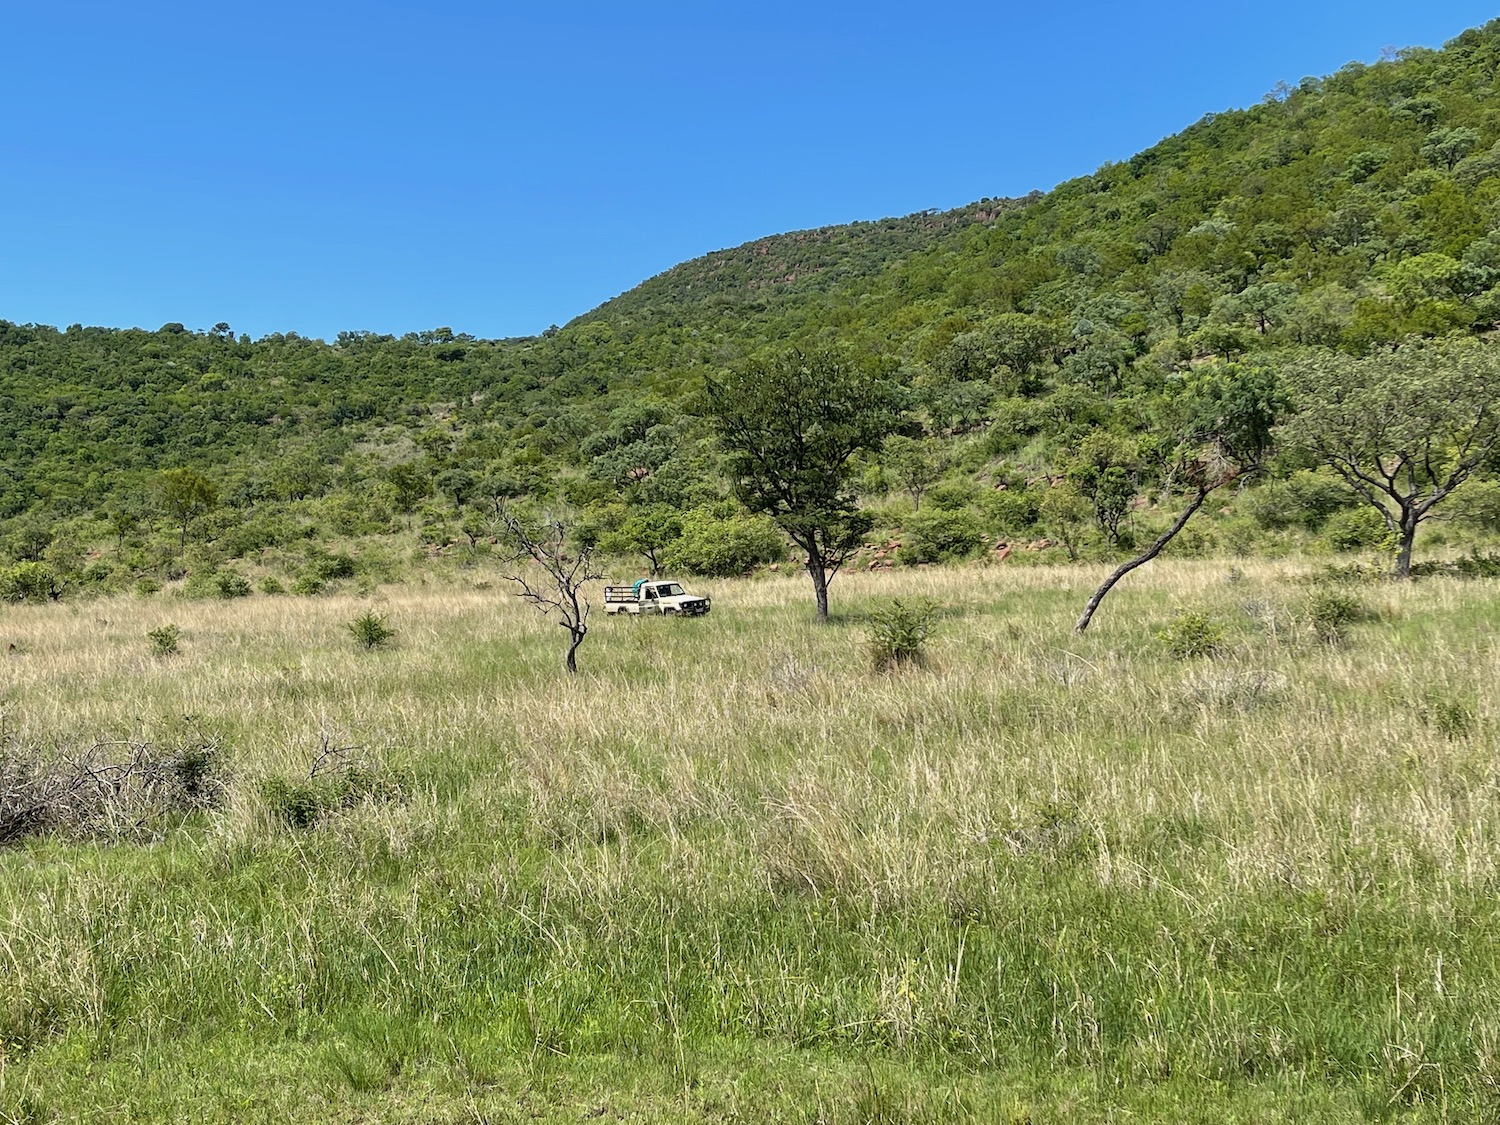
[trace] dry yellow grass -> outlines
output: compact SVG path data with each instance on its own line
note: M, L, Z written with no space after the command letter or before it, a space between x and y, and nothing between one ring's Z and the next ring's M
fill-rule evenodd
M238 778L304 771L323 733L396 764L454 762L475 801L522 799L541 834L609 836L636 822L673 837L702 822L742 829L776 879L855 880L871 894L900 897L961 880L996 847L1025 849L1029 822L1064 809L1089 831L1101 881L1149 880L1141 825L1189 817L1223 843L1230 888L1274 882L1333 889L1359 879L1352 852L1377 854L1408 878L1472 888L1495 876L1497 792L1487 770L1497 646L1473 616L1488 605L1487 585L1437 581L1362 592L1379 618L1344 649L1318 645L1296 617L1305 594L1278 563L1243 564L1231 582L1222 563L1179 562L1146 568L1108 603L1090 635L1073 638L1066 627L1096 575L1083 569L993 567L843 575L835 586L837 624L820 630L808 621L806 580L788 574L714 587L716 613L700 623L595 618L576 683L560 674L561 630L509 595L504 585L388 590L376 598L113 601L0 610L0 642L17 646L4 663L6 723L21 738L73 741L142 735L187 715L224 733ZM894 595L932 597L945 608L927 671L885 676L870 671L858 618L864 606ZM1150 636L1184 606L1209 610L1231 626L1230 651L1214 659L1171 661ZM357 652L344 625L371 605L399 632L391 651ZM153 657L144 633L170 620L183 630L179 655Z
M846 574L834 585L834 624L816 627L806 580L792 573L712 585L714 614L687 621L594 618L576 680L561 671L565 635L482 569L365 598L131 599L0 609L0 723L10 748L209 734L223 744L228 802L140 846L37 841L0 854L0 1110L55 1104L74 1119L131 1118L236 1120L247 1103L272 1116L501 1117L505 1082L566 1066L584 1107L620 1097L581 1060L615 1057L631 1074L668 1074L660 1120L701 1119L688 1078L740 1091L746 1050L826 1048L819 1065L893 1065L908 1091L928 1090L924 1058L1002 1068L1036 1091L1097 1081L1092 1112L1062 1096L1060 1121L1193 1103L1214 1083L1303 1075L1234 1104L1245 1121L1307 1117L1307 1081L1323 1120L1348 1120L1348 1097L1445 1114L1450 1097L1477 1108L1500 1079L1499 970L1477 930L1500 862L1494 583L1435 581L1355 590L1372 614L1341 647L1320 643L1307 619L1310 593L1289 563L1176 561L1131 575L1083 638L1068 631L1099 574L1088 568L983 567ZM355 801L300 829L280 820L266 780L302 778L328 742L401 783L400 799ZM926 668L874 672L863 616L892 597L933 599L942 610ZM871 1069L774 1104L812 1120L865 1120ZM1187 609L1219 621L1225 640L1217 655L1175 660L1155 634ZM362 651L346 626L371 608L397 632L389 649ZM178 654L157 657L145 634L171 622L182 630ZM914 1115L948 1119L933 1095L907 1093ZM722 1094L753 1119L765 1095ZM999 1102L991 1089L967 1116L986 1120Z

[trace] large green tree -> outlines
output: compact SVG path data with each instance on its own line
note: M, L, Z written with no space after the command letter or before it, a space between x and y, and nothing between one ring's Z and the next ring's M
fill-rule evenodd
M737 496L749 510L769 516L805 554L820 623L828 620L828 585L868 532L872 520L857 508L852 486L852 461L859 452L876 450L902 419L898 389L874 361L859 362L829 351L802 351L795 348L751 360L706 381L706 412L717 434Z
M1394 577L1409 577L1414 540L1419 525L1500 447L1500 348L1483 341L1462 340L1437 343L1415 343L1359 359L1329 351L1307 357L1289 367L1287 377L1297 411L1281 429L1285 441L1312 454L1344 479L1383 518L1395 545Z

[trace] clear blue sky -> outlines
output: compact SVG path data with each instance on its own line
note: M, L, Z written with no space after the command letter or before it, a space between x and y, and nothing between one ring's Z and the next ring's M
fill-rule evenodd
M84 3L19 0L7 6L0 100L6 108L0 182L0 320L57 324L230 326L255 337L278 330L330 338L344 328L398 333L443 325L482 336L526 335L566 321L677 262L766 234L1025 193L1123 159L1210 112L1253 104L1276 84L1379 58L1384 47L1434 46L1500 13L1471 0L1324 2L953 3L683 2L537 4L433 2Z

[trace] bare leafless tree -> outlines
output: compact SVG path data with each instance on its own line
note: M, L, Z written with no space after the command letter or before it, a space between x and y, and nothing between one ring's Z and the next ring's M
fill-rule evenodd
M519 587L518 595L548 616L556 615L561 625L568 630L570 639L565 658L566 669L571 674L577 674L576 652L587 634L590 604L581 592L585 583L602 578L602 571L596 570L589 547L569 548L567 525L560 520L548 520L537 524L529 523L509 509L503 509L499 515L510 552L508 561L513 564L530 560L533 575L520 572L505 575Z

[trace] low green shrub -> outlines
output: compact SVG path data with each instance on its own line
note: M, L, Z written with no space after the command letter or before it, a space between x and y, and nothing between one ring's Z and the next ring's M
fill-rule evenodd
M1308 600L1308 619L1318 639L1327 644L1340 644L1347 641L1349 626L1368 618L1369 612L1363 600L1354 592L1334 587L1325 587L1313 591Z
M403 788L401 780L362 762L340 762L335 769L298 778L271 776L260 782L259 793L268 810L275 819L293 829L310 829L331 814L367 802L384 803L400 799Z
M919 598L906 601L897 598L870 613L869 640L872 663L878 672L905 666L922 666L925 662L925 646L936 625L938 607L931 599Z
M926 496L926 506L934 510L950 513L964 512L981 500L985 494L978 485L967 479L941 481L929 489Z
M1040 517L1041 493L1024 487L992 490L981 499L980 506L986 519L992 523L999 533L1007 537L1012 537L1034 529Z
M311 570L319 577L325 580L352 578L356 575L358 567L355 559L346 553L339 552L320 556L312 561Z
M387 626L383 617L372 610L368 610L347 624L347 628L360 646L367 650L385 647L396 635L396 631Z
M1389 539L1390 531L1381 515L1368 505L1360 508L1336 512L1328 518L1323 527L1324 534L1335 550L1346 551L1380 547Z
M55 600L61 596L62 591L53 568L46 563L34 561L21 561L7 568L0 569L0 600L14 602Z
M219 598L226 600L249 596L252 591L251 583L247 578L233 571L222 571L214 576L214 585Z
M1264 530L1280 530L1296 526L1315 532L1334 514L1351 508L1360 501L1349 487L1341 481L1324 473L1302 470L1283 480L1273 480L1246 491L1236 504L1236 508L1248 515Z
M786 554L785 540L772 522L764 517L737 515L722 517L706 509L694 509L682 514L681 535L664 546L660 555L662 567L669 572L687 573L715 577L729 577L747 574L759 565L780 561Z
M323 591L325 584L323 579L312 573L308 573L300 576L295 580L291 588L293 594L301 596L310 596L319 594Z
M155 629L148 631L146 635L151 647L152 654L161 657L169 656L177 653L180 647L181 633L180 627L172 622Z
M1464 737L1473 731L1477 722L1477 708L1473 699L1463 697L1449 688L1433 685L1424 691L1416 709L1423 723L1451 740Z
M1500 531L1500 481L1486 480L1469 480L1453 493L1448 504L1449 515L1457 522L1467 527L1491 532Z
M922 511L907 520L899 556L902 562L908 564L949 562L971 557L982 547L984 539L982 523L971 509L954 511Z
M1179 659L1210 655L1221 651L1224 645L1225 631L1223 624L1202 611L1189 611L1181 614L1164 628L1156 632L1155 638L1165 646L1170 655Z
M1425 560L1412 564L1410 572L1413 579L1438 576L1475 579L1500 577L1500 553L1480 554L1476 548L1469 555L1449 560Z

